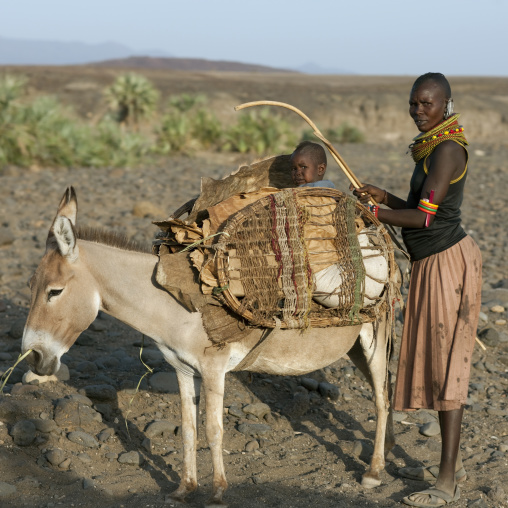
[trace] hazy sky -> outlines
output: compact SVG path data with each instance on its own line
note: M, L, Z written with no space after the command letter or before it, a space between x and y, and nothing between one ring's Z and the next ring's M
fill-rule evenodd
M450 75L477 75L508 76L508 0L347 0L258 0L254 1L224 0L134 0L0 0L1 36L9 38L84 42L89 43L115 42L123 44L140 53L148 49L163 50L174 56L229 60L283 67L297 67L312 61L320 66L362 74L418 75L428 71L438 71Z

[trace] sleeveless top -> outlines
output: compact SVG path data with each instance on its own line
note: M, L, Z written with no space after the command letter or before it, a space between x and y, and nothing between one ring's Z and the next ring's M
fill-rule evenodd
M466 149L466 164L463 173L456 179L451 181L447 194L439 206L433 222L428 228L402 228L402 237L413 262L441 252L451 247L464 238L466 234L461 225L461 214L460 209L463 199L463 194L467 173L468 153ZM427 156L416 164L410 183L410 189L407 200L406 209L417 209L428 171L427 164Z

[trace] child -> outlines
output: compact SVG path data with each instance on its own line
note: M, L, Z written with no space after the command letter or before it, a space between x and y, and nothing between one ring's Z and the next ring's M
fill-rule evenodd
M302 141L296 148L291 157L292 177L296 186L317 187L322 187L335 188L335 185L329 180L323 180L327 165L327 160L324 148L319 144L308 141Z

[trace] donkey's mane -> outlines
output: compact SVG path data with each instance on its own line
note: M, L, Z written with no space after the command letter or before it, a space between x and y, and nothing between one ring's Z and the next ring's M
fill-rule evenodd
M124 234L113 231L107 231L102 229L90 227L77 227L76 232L77 238L83 240L106 245L124 250L147 253L151 253L151 247L148 245L128 239Z

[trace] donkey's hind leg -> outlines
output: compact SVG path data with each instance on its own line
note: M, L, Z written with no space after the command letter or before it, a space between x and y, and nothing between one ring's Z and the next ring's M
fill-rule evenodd
M374 323L363 324L359 338L348 354L350 358L365 376L373 388L376 408L376 431L374 449L369 470L362 477L362 487L372 488L380 485L381 481L379 475L385 465L385 446L387 452L393 445L393 428L389 428L387 433L387 424L393 426L389 397L389 388L387 376L388 346L388 332L386 318ZM390 439L390 443L386 442L386 437Z
M183 441L183 468L182 468L180 485L169 497L177 501L183 501L188 494L197 488L196 446L197 438L197 410L199 402L201 383L201 378L181 372L177 369L177 376L181 400L182 439Z

